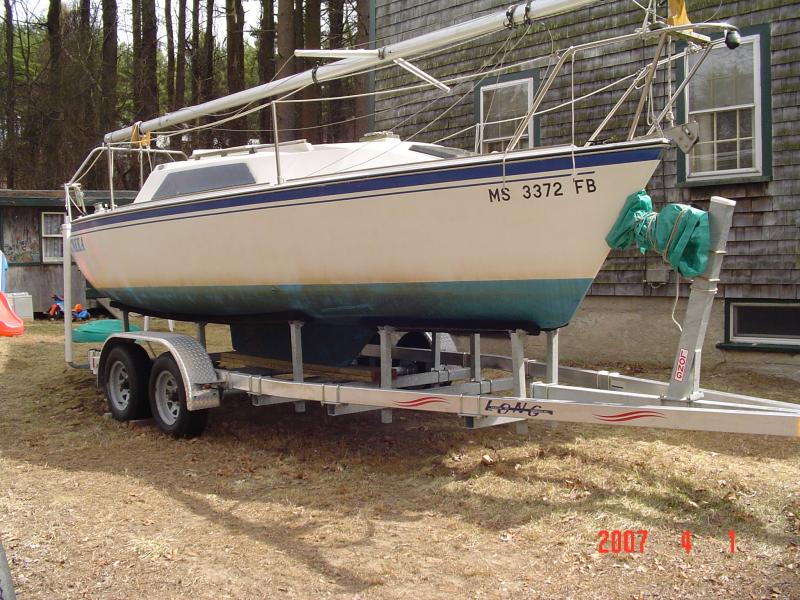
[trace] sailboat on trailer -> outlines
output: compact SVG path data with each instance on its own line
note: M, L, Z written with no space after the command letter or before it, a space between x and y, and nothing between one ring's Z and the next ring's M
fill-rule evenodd
M67 184L67 206L70 217L72 255L89 282L121 306L136 312L197 321L230 323L234 348L251 355L286 356L290 344L285 326L271 323L302 319L308 361L343 364L355 357L379 325L440 330L547 330L568 324L608 254L605 236L614 224L628 196L645 187L672 141L655 125L647 136L635 138L636 121L624 142L515 150L521 133L536 113L560 66L574 53L609 41L587 43L564 51L505 152L479 155L438 145L404 141L390 134L377 134L355 143L312 145L302 140L193 153L191 159L156 165L132 204L80 215L75 184ZM113 170L113 155L126 147L140 153L158 153L142 145L141 136L265 98L284 95L307 85L394 63L413 71L406 58L587 5L591 0L539 0L377 50L355 53L353 57L107 134L99 153L108 152ZM611 41L656 38L659 44L653 63L635 77L624 97L644 85L635 121L639 119L655 70L667 60L661 54L670 36L681 36L709 50L711 41L696 30L736 32L729 24L688 25L651 22L655 25ZM690 128L683 128L680 138L692 137ZM673 104L682 88L668 100Z

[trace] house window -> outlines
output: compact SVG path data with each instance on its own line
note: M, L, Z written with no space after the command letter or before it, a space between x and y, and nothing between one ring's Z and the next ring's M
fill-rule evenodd
M696 121L699 126L699 141L686 157L685 166L686 181L705 180L718 180L766 175L769 165L765 158L764 126L762 119L768 109L769 85L762 85L762 81L768 81L769 57L768 32L743 36L741 44L736 50L729 50L721 39L717 42L687 87L686 106L688 121ZM686 57L686 73L700 60L700 52Z
M63 259L63 241L61 227L64 222L65 214L60 212L42 212L41 217L42 262L46 263L53 262L61 262Z
M726 343L735 344L745 344L757 346L800 346L800 303L794 302L731 300L726 300Z
M534 89L534 82L532 77L521 78L517 78L483 85L478 88L479 94L478 110L476 112L479 117L477 127L476 149L485 154L496 151L504 151L520 123L525 117L533 99ZM534 122L531 120L516 149L534 147Z

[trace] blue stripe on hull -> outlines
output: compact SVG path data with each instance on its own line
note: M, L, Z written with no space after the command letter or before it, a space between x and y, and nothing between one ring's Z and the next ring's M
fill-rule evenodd
M299 311L321 320L347 321L368 318L485 321L533 321L544 329L559 327L569 322L591 285L592 279L562 279L554 280L496 281L310 285L163 287L104 290L109 296L129 306L144 307L154 312L213 316L238 316Z
M303 200L307 203L314 203L314 199L331 196L340 196L333 201L345 201L355 194L389 192L400 188L432 185L438 188L447 183L512 176L565 171L573 169L573 154L565 151L561 156L535 157L509 159L504 163L498 158L492 163L437 167L435 162L410 165L411 173L387 175L354 175L352 179L332 181L320 184L302 185L292 185L243 194L229 194L214 198L150 206L146 203L135 205L135 209L90 216L76 220L71 228L74 234L97 228L155 218L174 218L179 215L191 215L203 211L251 207L264 207L276 202ZM574 165L576 169L596 167L606 165L659 160L663 148L657 144L655 147L600 151L593 149L585 149L574 154Z

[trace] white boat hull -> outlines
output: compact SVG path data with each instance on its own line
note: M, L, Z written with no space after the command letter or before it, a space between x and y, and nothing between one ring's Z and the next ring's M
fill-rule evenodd
M296 312L317 319L423 319L432 321L465 320L527 323L544 329L562 326L569 321L609 252L605 239L628 195L644 188L658 165L664 140L590 148L536 150L509 154L503 167L502 155L453 160L288 183L245 194L230 192L185 200L140 203L73 222L72 254L91 285L121 303L144 312L194 316L207 319Z

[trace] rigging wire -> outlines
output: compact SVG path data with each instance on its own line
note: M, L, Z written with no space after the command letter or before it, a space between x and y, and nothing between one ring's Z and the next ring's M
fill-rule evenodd
M506 38L498 49L493 55L486 60L479 70L480 73L483 70L503 51L501 59L495 64L499 65L503 63L509 51L508 47L513 37L513 29L512 33ZM474 84L459 98L449 107L433 121L406 139L409 141L452 109L466 97L480 82ZM439 95L433 99L424 106L401 121L396 127L400 127L411 119L420 114L443 96ZM358 147L351 152L309 174L314 175L351 156L364 148ZM388 149L361 162L353 165L349 168L357 167L372 161L382 156L393 148ZM488 75L484 74L480 81L483 81ZM519 42L513 46L516 48ZM524 35L519 38L523 39Z

